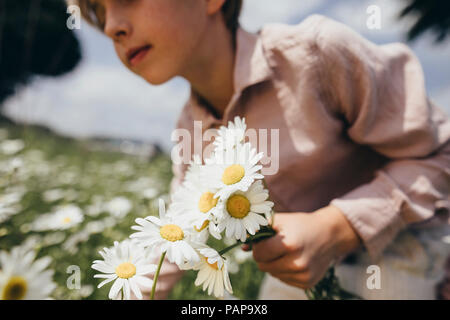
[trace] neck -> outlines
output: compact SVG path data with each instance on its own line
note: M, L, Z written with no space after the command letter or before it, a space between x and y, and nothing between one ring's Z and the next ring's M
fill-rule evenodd
M218 117L222 118L226 107L231 99L234 92L234 71L235 51L231 32L227 29L223 20L222 14L218 14L211 18L211 27L206 29L198 48L194 55L196 58L192 60L189 66L181 76L190 82L192 89L206 101L209 106ZM216 19L222 19L221 21Z

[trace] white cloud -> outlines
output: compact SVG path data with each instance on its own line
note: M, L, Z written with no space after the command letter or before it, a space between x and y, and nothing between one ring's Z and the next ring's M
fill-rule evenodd
M171 146L170 135L183 105L188 96L188 88L182 79L175 79L162 86L152 86L120 66L97 66L84 64L73 73L60 78L40 78L5 102L5 113L10 116L20 121L32 123L42 123L64 134L82 137L94 135L104 135L118 137L136 138L148 141L158 141L166 148Z

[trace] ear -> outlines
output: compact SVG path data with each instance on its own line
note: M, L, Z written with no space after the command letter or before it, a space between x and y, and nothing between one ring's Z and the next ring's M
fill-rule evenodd
M207 12L207 13L211 15L216 13L219 11L220 11L226 0L206 0Z

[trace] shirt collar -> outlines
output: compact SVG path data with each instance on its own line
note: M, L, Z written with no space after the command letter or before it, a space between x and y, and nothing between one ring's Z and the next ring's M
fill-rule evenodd
M273 72L269 65L264 53L264 49L260 35L248 32L240 27L237 30L236 41L237 47L235 68L234 69L234 83L236 91L241 92L247 87L259 83L268 79L272 76Z
M235 92L238 98L244 89L251 86L269 79L273 76L273 72L264 54L262 41L259 32L256 34L248 32L239 26L236 35L236 53L233 77ZM227 121L226 116L237 103L232 100L225 110L224 115L224 119L217 119L208 108L202 103L202 99L191 87L190 96L188 102L191 108L192 115L194 120L210 121L207 123L208 127L211 123L222 124L226 124Z

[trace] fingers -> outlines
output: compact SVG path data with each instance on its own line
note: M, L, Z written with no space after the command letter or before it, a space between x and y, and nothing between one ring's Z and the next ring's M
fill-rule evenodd
M300 251L294 251L278 258L267 262L258 262L258 266L261 271L269 273L274 277L289 285L304 289L310 288L314 285L312 276L313 275L306 260L302 255Z
M269 238L253 244L253 255L256 262L268 262L276 259L281 257L289 252L288 248L286 246L283 242L283 236L278 233L276 236Z
M267 262L258 262L258 266L261 271L266 272L273 274L284 274L304 272L308 270L308 266L303 260L300 251L295 251L285 255L277 259Z

